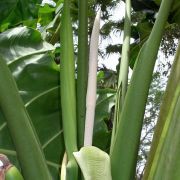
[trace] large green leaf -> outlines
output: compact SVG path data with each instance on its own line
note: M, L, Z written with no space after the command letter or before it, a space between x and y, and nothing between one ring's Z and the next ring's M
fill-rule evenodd
M18 0L11 0L7 1L5 0L1 0L0 3L0 22L4 21L7 17L14 9L16 7Z
M59 169L59 161L60 163L64 152L64 146L62 130L61 123L61 114L59 106L59 71L57 65L53 62L53 58L49 52L54 49L51 45L43 41L38 31L24 27L20 27L9 30L5 32L0 35L0 52L3 56L7 63L16 81L21 95L31 118L36 131L42 145L49 168L54 179L58 179ZM0 113L0 153L4 153L18 166L18 161L16 156L16 152L4 118L2 113Z
M36 25L38 13L38 8L37 4L41 4L41 0L12 0L4 1L6 0L1 0L0 5L0 32L2 32L8 28L11 27L17 26L17 24L21 24L26 25L31 27L35 27Z
M165 26L169 11L170 11L171 3L173 1L164 0L162 4L159 12L154 26L148 39L141 49L137 58L138 58L136 62L131 80L130 85L127 92L125 100L119 120L118 128L116 134L115 138L113 140L110 153L112 169L112 176L113 180L115 180L119 178L124 179L133 179L134 177L136 165L139 143L145 108L149 87L152 77L153 70L156 59L157 54ZM121 154L121 156L118 155Z
M172 179L174 180L179 179L180 175L179 166L180 168L179 148L180 150L180 129L179 131L180 125L180 70L179 72L180 66L180 44L177 49L175 58L173 64L164 96L161 107L158 120L154 134L150 152L146 166L143 180L144 179Z
M30 115L31 119L39 138L46 157L46 159L54 179L58 179L59 170L59 163L61 162L64 151L64 146L61 122L61 114L59 106L59 73L58 66L54 63L51 54L47 51L54 49L51 45L43 41L38 31L25 27L11 29L5 32L0 35L0 52L4 57L15 79L24 102ZM110 115L111 109L114 104L114 100L115 90L109 89L102 90L98 90L98 96L96 108L96 113L94 135L93 144L102 149L108 151L110 142L111 130L111 117ZM15 165L19 166L19 165L14 146L4 118L2 113L0 113L0 153L6 154Z

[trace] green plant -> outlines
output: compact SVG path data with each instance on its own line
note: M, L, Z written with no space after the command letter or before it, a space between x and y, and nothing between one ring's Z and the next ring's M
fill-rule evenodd
M74 158L73 156L73 152L78 150L77 149L77 130L76 113L76 109L75 76L75 71L73 43L72 30L70 14L70 4L69 0L65 0L67 1L64 1L64 8L62 16L61 31L60 30L61 36L61 58L62 60L60 66L60 76L61 88L60 90L61 98L62 114L63 126L65 145L68 159L67 168L67 179L77 179L78 168Z
M43 23L39 31L28 27L33 27L30 21L26 22L18 19L13 20L11 15L6 20L5 16L12 14L12 8L19 12L15 0L3 15L4 19L1 23L1 31L7 29L10 25L15 26L14 22L20 22L29 26L10 29L0 34L0 105L1 109L0 116L0 152L6 154L18 168L22 169L24 179L58 179L61 170L61 179L83 179L78 169L79 165L86 179L101 179L100 174L109 180L121 179L126 180L134 179L143 117L154 66L157 54L168 17L174 22L178 23L177 19L179 12L179 1L164 0L155 2L161 6L152 31L144 32L142 26L148 28L146 23L140 27L139 31L144 39L140 43L141 49L138 54L134 50L133 59L128 53L131 49L130 41L131 33L131 0L126 1L126 11L124 31L124 41L118 79L117 89L97 89L92 88L94 98L88 97L86 103L86 98L88 67L88 16L94 19L87 9L88 5L95 7L103 2L82 1L58 0L55 8L48 4L39 8L39 22ZM160 114L149 158L143 179L179 179L179 169L180 164L178 160L179 138L179 112L180 78L179 74L180 48L178 48ZM78 60L76 64L76 55L73 42L73 29L72 25L76 25L75 17L79 11ZM92 32L90 44L90 57L94 57L96 65L98 37L94 37ZM91 111L91 118L86 114L87 118L91 119L90 124L94 125L94 134L92 127L86 125L85 118L86 104L96 111ZM133 69L133 73L129 86L127 80L129 64ZM37 18L37 12L26 11L26 18ZM60 46L56 43L56 50L50 43L55 44L60 36ZM107 168L107 174L103 174L103 166ZM112 134L110 124L114 118ZM167 165L166 154L171 165ZM76 70L75 65L77 65L77 84L76 81ZM53 60L54 55L56 56L56 64ZM96 66L95 71L94 80L96 80ZM88 128L92 133L86 133ZM115 105L114 116L112 109ZM97 25L96 32L100 31ZM17 2L19 6L23 2ZM89 75L92 68L89 68ZM71 19L73 15L73 24ZM96 101L96 93L98 96ZM93 101L93 105L89 102Z

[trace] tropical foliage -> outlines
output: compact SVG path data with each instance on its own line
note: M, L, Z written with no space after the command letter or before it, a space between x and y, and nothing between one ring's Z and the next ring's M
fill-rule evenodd
M0 5L0 141L0 153L7 155L10 160L21 172L25 179L60 179L83 179L79 170L79 165L85 178L99 179L128 180L136 178L177 180L180 176L179 147L180 132L179 121L180 104L179 100L180 94L180 47L177 48L177 40L179 36L180 4L179 0L159 0L149 1L125 0L125 18L115 21L108 21L115 7L121 2L117 0L94 1L76 0L58 0L54 1L26 0L13 0L9 1L1 0ZM97 94L92 146L84 147L84 134L86 110L86 96L88 80L88 70L89 53L93 52L89 47L90 40L93 36L94 22L96 11L101 8L101 20L105 23L99 31L102 38L108 39L112 32L116 33L122 30L124 34L123 44L109 45L103 51L99 51L99 56L104 57L112 53L117 53L121 54L117 68L117 72L105 68L98 68L97 79ZM162 97L161 87L155 89L153 83L158 83L159 73L153 74L153 70L160 44L162 50L167 56L176 54L170 74L170 67L165 74L170 75L159 115L158 111ZM135 173L137 167L142 165L138 162L142 159L148 159L145 170ZM128 70L129 66L133 71L132 79L128 82ZM151 142L156 120L157 124L152 145ZM102 171L103 167L107 170L105 175ZM151 145L150 155L147 154ZM139 137L144 133L144 139ZM149 109L145 110L146 104ZM153 75L153 82L150 86ZM131 43L131 38L135 40ZM140 152L138 157L139 147Z

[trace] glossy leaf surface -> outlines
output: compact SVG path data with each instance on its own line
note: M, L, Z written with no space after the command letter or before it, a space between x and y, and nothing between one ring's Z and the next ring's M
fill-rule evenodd
M59 169L59 163L62 158L64 151L64 146L62 134L62 128L60 123L61 113L59 110L59 101L57 97L59 96L59 74L57 66L53 61L52 55L48 52L54 49L49 43L43 42L39 32L25 27L21 27L6 31L0 35L0 52L5 59L16 81L21 95L32 120L34 126L39 138L46 157L47 163L52 174L54 179L58 179ZM18 163L14 146L5 121L1 112L0 119L0 152L5 154L11 159L14 164Z
M59 171L59 164L62 160L64 149L64 145L61 121L61 114L59 106L59 68L53 61L52 55L48 51L54 50L52 46L44 41L42 39L38 31L25 27L10 29L0 35L0 51L7 63L16 81L21 95L29 113L45 154L48 166L54 179L58 179ZM113 90L106 89L102 90L98 90L98 96L96 108L96 113L94 135L93 144L104 150L108 151L110 140L110 132L111 128L108 128L108 123L111 124L110 118L110 114L111 109L114 104L114 99L115 91ZM0 113L0 152L6 154L16 166L19 166L18 160L16 156L16 152L4 118L2 113Z

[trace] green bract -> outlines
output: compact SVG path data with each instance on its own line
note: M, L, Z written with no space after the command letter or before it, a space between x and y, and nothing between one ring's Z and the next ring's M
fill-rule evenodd
M79 165L84 176L85 180L112 180L111 173L110 158L108 154L96 147L92 146L88 146L81 148L79 152L75 152L73 153Z
M10 167L5 173L5 180L24 180L24 179L17 168L14 166Z

